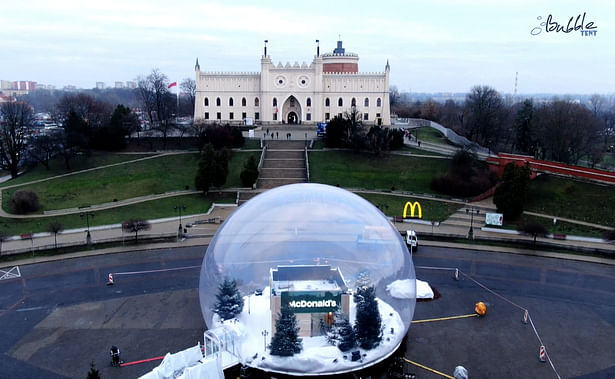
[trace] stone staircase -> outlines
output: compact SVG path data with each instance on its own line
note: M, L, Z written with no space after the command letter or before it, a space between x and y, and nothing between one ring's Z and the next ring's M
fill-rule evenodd
M297 183L307 182L307 178L305 156L305 141L287 141L275 140L273 141L267 141L267 148L259 177L256 185L258 189L268 189L283 185Z
M267 147L260 173L256 183L256 190L250 191L244 191L239 193L238 205L240 205L262 192L269 189L288 184L301 183L307 182L307 177L305 155L305 141L292 141L272 140L267 142Z

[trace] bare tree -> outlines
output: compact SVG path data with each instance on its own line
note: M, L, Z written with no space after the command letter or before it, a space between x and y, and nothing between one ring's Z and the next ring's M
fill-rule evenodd
M195 80L188 78L187 78L182 81L180 86L182 93L183 94L189 98L191 106L191 114L195 113L194 112L195 107L196 89L196 84Z
M436 122L440 122L440 108L441 108L440 104L435 101L428 99L427 101L423 102L420 109L421 114L421 118L432 121Z
M595 116L598 118L606 106L607 104L607 99L602 96L598 94L593 94L590 98L589 105L590 109Z
M440 120L442 125L459 132L461 128L461 122L463 111L460 105L453 100L447 99L440 109Z
M60 114L64 117L70 112L73 111L85 121L89 126L94 128L104 126L108 124L113 111L112 105L106 102L97 100L92 96L84 93L79 93L77 94L65 94L59 101L57 107Z
M538 236L545 237L548 233L548 229L541 223L532 221L525 223L518 228L519 232L533 236L533 240L534 246L536 243L536 239Z
M30 143L30 148L28 152L30 158L37 162L42 164L47 170L50 170L50 161L54 154L59 151L61 140L60 132L51 132L50 134L35 136Z
M389 87L389 92L390 106L393 107L400 103L401 101L400 93L397 87L393 85Z
M603 150L607 150L610 137L614 134L615 120L615 104L605 97L597 94L595 94L590 97L590 101L588 105L589 108L596 118L600 120L600 132L603 138Z
M485 146L490 147L498 144L501 133L501 127L504 116L503 112L504 108L502 97L495 89L487 86L475 86L466 97L464 109L464 127L467 137L471 140Z
M137 242L138 232L151 229L151 225L148 220L140 219L131 219L122 223L123 231L129 233L135 233L135 242Z
M539 143L542 149L541 154L542 158L548 158L560 162L577 164L582 156L593 154L598 141L598 120L587 108L570 100L556 100L539 108L536 113Z
M0 167L9 171L12 178L16 178L18 174L18 170L20 163L24 157L27 144L27 138L30 134L30 131L34 121L33 111L29 104L22 102L5 102L0 105Z
M166 149L168 134L174 126L169 122L174 108L175 98L169 91L168 86L168 77L157 69L153 69L150 75L145 78L138 78L138 84L137 93L144 108L147 112L153 129L162 133L163 141L163 149Z
M64 230L64 226L59 222L58 221L54 221L49 224L48 228L49 232L54 234L55 249L57 250L57 234L63 231Z

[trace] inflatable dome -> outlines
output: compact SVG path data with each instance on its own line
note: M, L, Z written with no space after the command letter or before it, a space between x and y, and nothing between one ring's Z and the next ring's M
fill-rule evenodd
M343 189L319 184L304 183L278 187L262 193L242 205L224 222L209 245L201 268L199 289L200 303L204 319L209 329L227 323L236 329L241 349L239 361L269 371L301 375L338 373L356 370L376 363L389 356L398 348L410 325L415 309L415 272L411 257L400 234L383 213L363 198ZM352 325L356 319L356 294L359 288L374 288L382 323L382 338L377 347L367 350L355 347L352 352L342 352L326 338L339 317L345 317ZM291 307L295 314L303 348L301 352L290 357L271 356L269 344L276 331L276 322L283 306ZM233 320L224 320L214 310L219 302L222 282L234 281L243 300L243 306ZM399 296L400 283L405 283L405 295Z

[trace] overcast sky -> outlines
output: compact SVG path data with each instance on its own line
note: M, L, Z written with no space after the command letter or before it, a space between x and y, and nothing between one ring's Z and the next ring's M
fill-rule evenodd
M615 93L615 41L614 22L615 4L612 0L560 1L515 0L505 5L503 1L470 0L448 1L287 1L239 0L229 1L187 0L164 1L108 0L101 1L29 0L16 1L4 0L0 3L0 80L31 80L60 87L69 84L91 89L98 80L112 86L115 81L133 80L157 67L173 81L194 77L194 62L198 56L202 71L259 71L263 40L269 39L269 54L275 62L311 62L315 53L315 39L321 40L321 52L332 51L340 34L347 52L360 54L359 71L383 71L388 58L391 66L391 83L403 91L422 92L466 92L475 84L489 85L504 93L513 93L516 72L518 72L518 93ZM584 13L586 25L592 21L596 35L583 36L580 30L569 32L546 32L544 26L530 33L551 14L553 21L566 25L569 19Z

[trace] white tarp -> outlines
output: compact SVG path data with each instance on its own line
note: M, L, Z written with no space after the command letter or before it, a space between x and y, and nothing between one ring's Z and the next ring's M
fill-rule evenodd
M177 374L182 372L188 367L195 366L203 358L200 344L174 354L167 353L161 364L149 373L141 377L141 379L152 379L175 378Z
M225 374L220 370L216 360L208 360L204 362L195 366L190 367L184 370L183 374L176 379L223 379Z
M411 299L414 295L418 299L434 299L434 294L431 288L427 282L416 279L415 287L413 288L411 279L406 279L404 280L397 280L393 282L385 287L392 297L400 299Z

